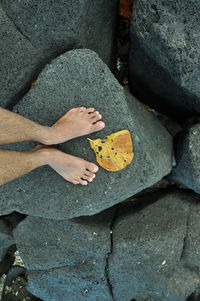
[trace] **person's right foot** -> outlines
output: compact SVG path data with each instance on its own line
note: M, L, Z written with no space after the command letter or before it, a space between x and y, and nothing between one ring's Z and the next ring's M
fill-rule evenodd
M60 175L66 180L74 184L79 184L86 185L89 183L87 182L92 182L96 175L95 175L98 170L98 166L94 164L82 159L62 152L56 149L45 147L39 147L41 148L37 150L39 151L44 151L48 153L47 159L46 163L51 167Z
M94 109L95 108L89 108L82 107L78 108L74 108L70 110L62 117L51 127L52 137L55 141L56 142L51 144L57 144L62 143L66 141L98 131L102 130L105 126L104 122L100 120L102 117L99 112Z

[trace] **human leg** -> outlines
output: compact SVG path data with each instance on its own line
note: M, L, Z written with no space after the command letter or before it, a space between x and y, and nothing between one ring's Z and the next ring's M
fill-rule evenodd
M86 185L90 182L95 178L95 174L98 170L98 167L94 164L84 160L64 153L56 149L55 149L42 146L36 149L26 152L20 152L4 150L0 150L0 186L35 169L39 167L44 165L48 165L51 167L66 180L74 184L79 184Z
M0 145L24 141L35 141L47 145L58 144L80 136L87 135L93 132L98 131L104 128L105 124L101 121L101 115L93 108L87 108L82 107L80 108L74 108L69 111L55 123L52 127L44 126L30 120L19 115L1 108L0 109Z

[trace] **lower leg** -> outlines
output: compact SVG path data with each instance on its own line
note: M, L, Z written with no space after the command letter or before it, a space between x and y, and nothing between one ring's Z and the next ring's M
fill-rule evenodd
M20 152L4 150L0 150L0 186L31 171L41 166L46 165L50 166L59 174L65 179L70 182L74 184L79 184L86 185L90 182L95 178L95 174L98 170L98 168L95 164L91 163L79 158L66 154L56 149L41 146L40 147L28 152Z

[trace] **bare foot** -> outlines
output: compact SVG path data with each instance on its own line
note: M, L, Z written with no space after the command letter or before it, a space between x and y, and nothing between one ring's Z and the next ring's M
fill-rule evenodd
M45 147L41 147L41 145L38 149L38 151L43 151L48 153L46 164L47 164L51 167L66 180L74 184L79 184L86 185L89 183L87 182L92 182L95 177L95 173L98 171L98 167L94 164L77 157L69 155L60 151L56 149Z
M54 124L51 128L51 136L53 141L55 142L51 144L56 144L65 142L74 138L90 134L91 133L102 130L105 126L104 122L100 121L102 117L99 112L94 109L95 108L89 108L81 107L79 108L74 108L70 110Z

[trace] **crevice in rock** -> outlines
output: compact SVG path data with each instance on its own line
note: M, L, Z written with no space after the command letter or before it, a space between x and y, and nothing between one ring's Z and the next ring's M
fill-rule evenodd
M120 206L116 206L112 221L111 220L110 227L110 250L107 254L105 258L105 275L107 283L110 293L111 296L113 301L115 301L113 291L113 287L110 280L109 273L109 260L113 253L113 249L114 245L113 240L113 227L116 219L118 215L118 207Z
M14 21L8 14L6 10L1 7L1 8L4 12L8 18L19 32L24 38L28 40L33 47L34 49L38 50L38 49L32 42L28 37L28 36L25 35Z
M189 206L188 211L186 223L186 230L185 235L183 241L182 251L180 257L180 261L184 260L185 258L184 259L185 255L185 252L187 247L187 243L188 233L189 221L191 212L190 208L191 210L191 206Z
M200 276L200 271L199 267L193 264L189 263L185 263L184 266L184 268L188 269L188 270L194 274L199 278Z

